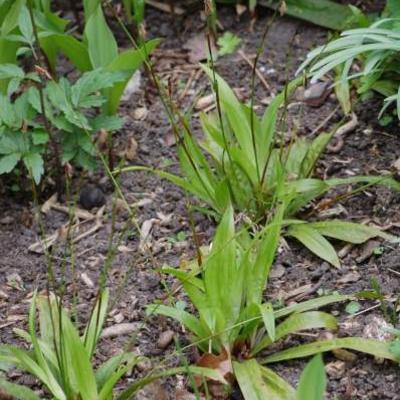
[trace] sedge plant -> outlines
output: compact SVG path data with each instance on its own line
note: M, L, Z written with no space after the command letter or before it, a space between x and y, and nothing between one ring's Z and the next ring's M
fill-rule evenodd
M309 356L339 348L348 348L395 361L395 356L388 350L391 344L358 337L349 337L317 341L281 350L272 350L277 342L296 332L321 328L332 330L337 329L337 322L333 315L317 310L322 306L350 299L348 295L333 294L274 310L272 303L264 301L264 291L278 245L287 202L276 204L275 215L261 233L253 238L243 229L235 233L233 208L229 206L224 214L218 227L209 254L204 257L203 263L189 272L168 267L165 272L178 278L197 313L184 310L180 305L154 304L148 308L152 312L176 319L192 334L192 341L203 354L198 364L204 367L211 366L224 372L224 377L232 382L237 381L246 400L273 398L285 400L295 399L295 390L267 366L270 363ZM258 393L257 397L253 397L252 393ZM259 357L262 351L263 357Z
M224 379L220 373L211 369L193 366L171 368L156 372L152 372L130 385L125 385L123 390L116 388L122 378L134 368L144 358L132 352L124 351L112 357L95 368L95 353L107 313L109 293L105 288L100 294L82 335L70 318L66 309L62 307L61 300L53 295L40 296L34 293L29 313L28 332L18 329L14 331L29 344L30 349L26 350L16 345L0 345L0 388L5 393L21 400L40 400L39 396L29 387L6 380L1 373L14 367L35 377L46 391L54 400L110 400L114 399L125 400L132 398L138 391L148 384L158 379L177 374L193 374L224 383ZM39 315L39 336L37 332L36 307Z
M363 225L337 220L326 220L314 222L307 222L300 218L303 211L331 189L340 185L362 182L368 185L376 183L384 184L399 189L400 185L391 177L371 176L358 176L349 178L319 179L313 176L315 165L335 132L322 133L312 140L294 135L288 141L283 137L281 123L285 116L280 114L280 107L286 105L290 96L301 83L300 79L291 82L284 91L276 96L260 118L249 106L239 101L231 88L213 69L203 66L215 90L217 112L199 116L205 137L200 140L193 134L187 121L181 117L183 128L178 141L178 154L182 176L177 176L165 171L155 170L157 174L169 180L195 196L211 208L216 219L220 218L228 204L233 204L235 210L246 214L253 221L260 222L267 220L276 201L283 201L279 197L291 194L289 203L284 212L285 227L282 231L282 235L294 237L315 254L335 266L340 267L339 259L332 245L326 238L332 238L353 243L361 243L375 236L390 240L394 238L376 229ZM149 168L133 166L121 169L125 172ZM277 190L279 182L283 182L283 190Z
M400 25L397 18L380 18L370 26L344 31L339 38L330 42L311 51L304 62L299 68L298 72L306 69L314 81L318 80L330 71L340 68L339 84L344 84L350 80L359 79L357 93L362 95L372 90L384 96L384 105L379 113L380 118L390 105L395 104L400 119L400 105L398 63L397 59L400 47ZM352 72L352 65L357 62L361 62L361 72Z

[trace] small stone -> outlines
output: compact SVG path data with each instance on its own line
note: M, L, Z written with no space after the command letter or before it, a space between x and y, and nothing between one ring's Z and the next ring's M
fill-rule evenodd
M4 225L8 225L14 222L14 218L10 216L6 216L0 219L0 224Z
M151 370L153 368L151 360L147 358L143 358L144 359L140 359L142 360L138 362L137 367L139 371L144 372Z
M302 97L302 101L308 105L314 107L320 107L324 103L328 96L330 92L330 82L318 82L309 86L304 92Z
M285 269L281 264L277 264L279 265L274 266L271 271L270 273L270 277L273 278L281 278L285 273Z
M356 282L361 278L360 274L357 272L350 272L339 279L337 282L343 284L351 283Z
M79 202L82 206L84 208L88 210L96 207L100 207L104 205L106 201L105 196L102 190L96 186L92 185L87 185L81 190L79 198Z
M115 323L120 324L124 319L125 318L123 314L121 313L116 314L113 318Z
M340 379L343 375L345 371L345 362L343 361L338 360L338 361L331 362L327 364L325 368L328 375L330 377L334 379Z
M388 341L393 340L393 336L389 331L394 328L392 324L388 323L384 318L377 315L368 315L365 320L365 327L363 331L363 336L371 339L375 339L381 341Z
M172 341L174 337L175 333L175 332L171 330L168 330L161 333L157 342L157 347L160 349L166 349Z

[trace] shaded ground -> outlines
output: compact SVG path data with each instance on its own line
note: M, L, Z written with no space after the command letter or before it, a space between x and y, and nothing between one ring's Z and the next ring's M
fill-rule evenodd
M180 190L148 173L138 172L121 176L121 187L129 203L139 202L137 213L138 227L151 220L151 252L139 250L139 231L133 226L126 227L127 213L118 201L116 222L112 224L112 184L101 174L75 179L75 190L87 182L99 183L108 196L102 227L95 233L75 244L74 251L77 256L75 281L67 282L67 292L76 291L83 317L96 293L96 281L106 261L110 235L114 231L114 244L121 237L109 274L109 285L117 302L106 325L127 322L136 324L135 337L128 346L150 358L152 363L141 365L141 372L145 372L173 351L173 343L165 351L156 345L161 333L173 329L182 344L188 341L178 326L162 318L145 318L145 306L165 295L164 284L156 269L167 263L175 265L190 259L194 254L186 206L187 200ZM289 247L279 255L268 290L268 297L288 300L311 297L323 292L338 290L348 293L371 287L370 278L376 277L388 298L392 299L398 295L400 272L400 251L397 245L383 245L381 255L365 252L365 247L354 247L342 258L343 268L337 270L315 258L295 243L289 241ZM44 289L48 264L45 257L29 252L28 247L38 240L40 230L34 219L32 203L14 200L1 191L0 211L0 342L15 342L14 327L24 326L30 293L37 287ZM325 155L318 168L320 175L341 176L352 174L371 174L390 169L392 164L400 155L396 126L381 128L375 121L381 103L374 101L359 105L356 111L360 122L356 130L345 137L345 144L339 153ZM131 163L159 167L172 163L171 169L177 171L174 145L171 141L170 127L151 83L144 76L140 89L121 109L126 123L116 140L118 149L124 150L132 137L138 144L137 154ZM170 81L177 97L181 96L183 105L188 105L196 95L208 89L207 79L198 73L197 65L188 63L188 51L182 48L190 38L202 33L203 26L197 15L179 19L149 9L147 24L149 36L166 37L154 60L161 77ZM258 103L280 90L299 64L308 50L326 38L326 31L286 17L274 22L268 36L267 46L260 60L259 69L271 88L258 84L256 92ZM329 355L325 358L329 373L329 399L393 399L400 399L400 383L397 366L360 355L350 363ZM390 231L396 233L396 224L400 223L399 205L400 195L383 188L370 188L358 195L342 202L339 216L351 220L367 219L381 226L395 225ZM269 15L261 15L252 32L247 17L238 20L232 8L222 8L219 14L223 27L241 36L243 51L251 58ZM309 135L337 106L332 95L319 109L297 104L291 108L291 124L299 129L299 134ZM236 54L218 60L217 69L233 87L240 88L244 98L249 95L250 67L240 55ZM374 316L382 318L379 307L355 317L346 315L343 304L333 307L341 322L340 334L365 334L365 328L374 322ZM119 351L127 341L127 336L101 340L98 357L100 361ZM292 383L296 383L304 361L276 365L275 369ZM48 234L67 222L67 216L57 211L51 211L42 217ZM214 229L212 221L197 213L194 217L198 234L206 244ZM54 267L59 270L65 254L62 243L52 254ZM13 378L31 385L36 385L31 379L13 372ZM284 344L300 343L308 337L296 336ZM340 111L328 123L327 128L332 127L341 117ZM143 398L161 399L164 393L152 393ZM376 303L365 302L361 305L366 309ZM134 380L133 376L126 379L125 384Z

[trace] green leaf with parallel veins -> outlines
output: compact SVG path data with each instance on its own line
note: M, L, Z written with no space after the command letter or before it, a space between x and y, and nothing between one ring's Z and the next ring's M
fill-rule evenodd
M318 354L307 364L301 375L300 380L297 391L297 400L324 400L324 396L326 388L327 382L325 370L321 354Z
M317 230L321 235L356 244L360 244L374 237L381 237L387 240L393 240L394 236L388 234L382 231L377 228L371 227L361 224L337 220L330 220L326 221L311 223L307 225Z
M395 361L399 361L398 357L390 352L390 343L383 342L376 340L359 337L348 337L344 338L335 338L337 339L319 341L287 349L273 354L265 358L261 363L271 363L280 361L306 357L319 353L342 348L361 352L381 358L383 358Z
M337 268L340 268L340 262L335 250L332 245L328 242L320 232L312 227L311 228L307 222L303 224L293 225L288 229L288 235L292 236L302 243L302 244L319 257L328 262Z
M88 20L85 29L85 35L88 45L89 55L93 68L106 67L113 62L118 55L118 46L113 34L108 26L103 13L101 5L99 4Z
M9 382L8 382L0 377L0 387L2 391L16 399L21 400L41 400L41 398L32 390L25 386L20 385Z

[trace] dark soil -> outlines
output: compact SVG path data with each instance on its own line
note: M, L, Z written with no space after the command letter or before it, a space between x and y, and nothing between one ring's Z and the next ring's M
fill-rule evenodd
M71 252L66 243L59 242L51 252L51 260L59 280L62 275L63 259L69 260L66 264L68 280L65 284L66 298L77 293L79 314L85 319L96 295L97 279L106 262L111 234L117 248L109 270L108 282L115 304L107 321L107 327L119 322L137 323L133 340L126 336L101 340L97 359L103 360L127 346L150 359L150 363L141 365L141 373L148 371L175 350L172 343L165 351L157 347L157 340L162 332L172 328L182 345L189 342L178 325L159 317L146 317L145 306L165 296L165 285L172 285L156 270L165 264L177 265L191 259L195 255L185 195L173 185L146 172L134 172L122 175L120 179L121 188L129 203L141 203L136 212L136 224L129 222L128 214L120 202L113 200L112 185L101 171L89 176L75 177L73 184L73 193L78 193L81 186L91 182L98 184L106 194L107 201L102 228L75 244L73 250L76 257L75 270L72 274ZM371 278L377 278L387 299L392 301L397 297L400 280L400 250L397 244L377 243L382 249L382 255L365 252L366 246L352 247L342 260L342 268L338 270L314 257L295 242L289 242L276 261L275 274L268 288L268 298L293 300L296 296L293 291L309 284L313 288L304 298L336 290L347 293L371 288ZM19 201L3 192L0 204L0 343L13 343L17 341L13 328L25 326L29 299L34 289L45 290L49 261L46 257L30 252L27 248L39 239L40 231L34 205L28 201ZM323 176L347 176L351 174L375 174L390 170L394 161L400 157L398 122L384 129L375 122L380 106L380 99L358 105L356 110L359 120L358 129L346 135L343 149L338 154L327 154L320 162L317 172ZM138 152L131 164L159 167L171 163L172 170L177 171L175 147L171 142L171 129L155 90L143 72L140 89L123 106L121 112L125 119L125 126L116 138L116 149L123 152L132 137L138 143ZM189 63L187 50L182 49L189 38L203 33L204 25L197 15L176 18L149 8L146 23L150 37L164 37L163 43L153 59L161 78L170 81L175 97L180 96L189 78L194 80L182 100L182 106L188 106L197 94L208 90L209 86L205 77L196 73L198 65ZM270 86L269 90L258 82L256 90L257 104L282 89L308 51L327 37L326 31L290 18L279 18L271 27L265 49L259 63L259 69ZM359 354L351 363L326 354L325 360L329 373L328 399L400 399L400 381L396 365ZM339 217L357 221L367 220L381 226L393 226L388 230L394 234L400 222L400 195L383 187L373 187L340 202ZM242 40L242 49L250 58L254 53L270 14L262 12L252 31L248 16L238 18L232 8L220 8L219 17L225 29L236 33ZM337 104L333 94L319 109L297 104L291 108L291 125L298 127L299 134L308 135L330 114ZM233 87L240 88L244 98L249 97L251 70L249 66L237 53L217 60L217 70ZM338 335L366 335L366 331L382 313L379 306L356 317L347 315L342 304L331 308L338 316L341 328ZM305 361L293 361L274 366L275 370L295 386ZM57 231L69 218L65 214L53 210L41 216L47 235ZM206 245L214 230L214 223L203 215L195 214L194 219L199 236ZM139 250L140 237L137 227L152 219L151 250ZM30 378L12 371L12 378L33 386L37 384ZM342 118L339 110L324 129L332 128ZM284 343L292 345L303 342L308 337L296 336ZM163 394L148 394L141 398L162 399ZM363 309L374 306L376 302L362 302ZM173 391L167 389L168 398L174 399ZM113 222L113 203L118 211ZM126 379L123 385L133 381L134 375ZM345 245L339 242L336 247L340 249ZM170 365L177 361L172 357Z

